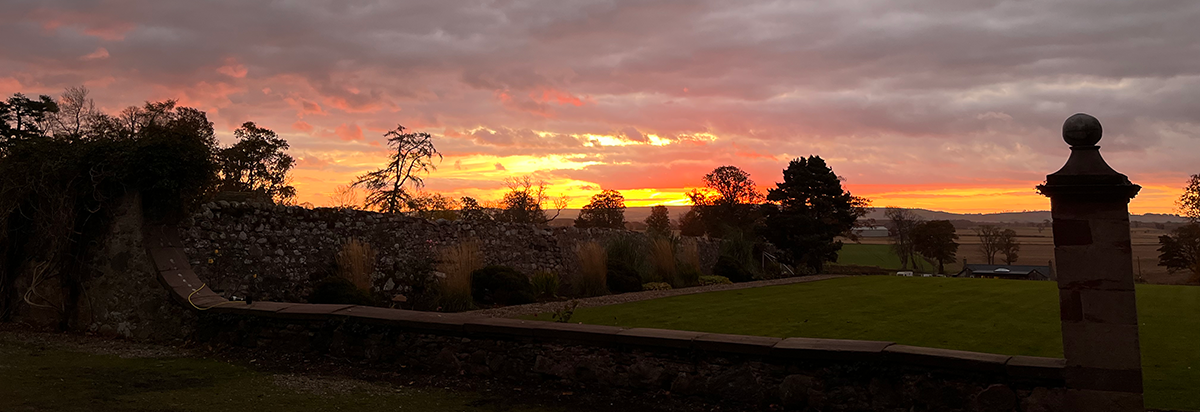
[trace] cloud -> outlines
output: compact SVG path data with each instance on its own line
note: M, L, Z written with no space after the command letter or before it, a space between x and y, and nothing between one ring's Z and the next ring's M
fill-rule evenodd
M789 158L819 153L852 185L1028 186L1060 167L1068 152L1059 135L1062 120L1076 111L1097 115L1105 126L1104 151L1111 164L1135 180L1179 187L1200 159L1200 53L1186 53L1200 36L1200 3L1100 1L1022 2L958 2L949 0L825 2L722 1L550 1L465 3L423 0L401 2L259 3L46 0L14 3L0 17L0 37L23 39L0 44L0 91L58 95L65 87L87 84L100 106L111 111L147 100L174 98L207 111L224 138L241 121L292 126L291 147L314 155L382 152L382 132L398 124L433 133L439 149L454 157L484 156L482 170L515 155L570 160L571 168L543 166L566 179L604 187L678 187L720 164L744 165L762 183L777 177ZM1142 206L1165 213L1171 206L1159 197ZM323 194L331 190L314 182L305 188ZM378 166L362 162L359 171Z
M335 133L340 139L347 141L362 140L363 138L363 134L361 128L355 124L343 124L338 126Z

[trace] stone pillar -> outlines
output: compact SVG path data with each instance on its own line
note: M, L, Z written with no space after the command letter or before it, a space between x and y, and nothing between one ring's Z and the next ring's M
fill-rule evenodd
M1128 202L1140 191L1140 186L1131 183L1126 176L1113 170L1100 155L1098 143L1102 135L1101 125L1096 118L1085 114L1074 114L1063 125L1063 138L1071 147L1070 157L1060 170L1047 176L1045 184L1038 186L1038 191L1051 199L1063 346L1067 366L1064 372L1072 411L1144 411L1142 378L1128 210Z

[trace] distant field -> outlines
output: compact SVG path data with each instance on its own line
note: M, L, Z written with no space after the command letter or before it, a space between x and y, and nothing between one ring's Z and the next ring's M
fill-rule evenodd
M583 323L783 337L811 337L894 341L904 344L1005 354L1062 357L1056 288L1053 282L944 278L914 278L879 276L865 276L790 285L688 295L577 310L571 320ZM1184 286L1138 285L1138 308L1140 321L1147 406L1156 408L1200 410L1200 344L1200 287Z
M1164 230L1143 227L1131 228L1131 237L1135 261L1133 267L1135 275L1140 274L1148 283L1161 284L1185 284L1188 274L1181 272L1170 274L1164 267L1158 266L1158 236L1166 234ZM899 269L899 260L888 248L889 238L862 238L860 244L846 240L838 263L877 266L887 269ZM1017 233L1021 246L1016 264L1025 265L1048 265L1053 259L1053 238L1052 229L1046 228L1039 232L1036 227L1025 225L1000 224L1001 227L1014 229ZM947 265L947 273L954 273L959 271L963 262L975 264L986 263L986 259L980 251L978 238L971 229L958 229L959 240L958 263L953 265Z

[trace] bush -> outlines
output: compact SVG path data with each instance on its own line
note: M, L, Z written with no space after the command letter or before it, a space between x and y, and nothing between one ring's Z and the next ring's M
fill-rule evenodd
M557 296L559 285L559 276L555 273L543 270L535 273L531 280L532 287L535 297L545 299L551 299Z
M344 243L336 257L337 269L337 274L348 281L359 289L368 292L372 291L372 280L371 276L375 269L376 253L369 243L353 238Z
M684 287L698 285L700 284L700 278L705 275L696 267L692 266L682 266L678 272L677 277L678 282Z
M650 262L655 279L646 279L647 282L652 282L660 280L673 286L680 287L684 285L677 278L677 269L674 243L671 239L659 236L655 236L650 241Z
M309 303L320 304L349 304L370 306L375 305L375 301L367 292L360 289L348 280L339 276L329 276L319 281L315 284L312 292L307 298Z
M706 275L704 276L700 276L698 280L700 285L705 286L710 285L729 284L733 283L727 278L722 276Z
M446 275L439 283L439 306L448 311L460 311L472 309L474 305L474 291L472 287L473 273L483 266L483 260L477 243L472 240L442 249L439 255L438 270Z
M644 281L660 281L661 279L655 278L647 258L646 248L647 244L639 238L631 235L623 235L612 238L608 241L605 247L610 274L614 265L622 266L633 273L638 279L638 286Z
M726 278L733 282L747 282L753 280L754 273L746 269L744 264L727 255L721 255L714 266L713 271L714 275Z
M511 267L499 265L490 265L471 273L472 294L476 302L489 305L514 305L534 302L533 289L528 277Z
M606 283L609 291L616 293L623 293L641 291L642 279L635 270L627 266L622 262L615 262L610 260L608 266L607 279Z
M646 283L642 285L642 290L669 290L673 288L669 283L663 282L649 282L651 283Z
M580 274L573 282L574 293L580 296L599 296L607 293L607 255L605 249L596 242L592 241L579 245L576 249L577 258L580 264Z

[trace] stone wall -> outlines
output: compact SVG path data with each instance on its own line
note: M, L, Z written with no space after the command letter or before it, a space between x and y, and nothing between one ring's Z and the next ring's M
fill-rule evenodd
M220 201L204 205L191 221L180 228L186 252L196 273L213 289L226 296L243 295L252 288L258 291L258 299L297 302L304 302L314 282L336 272L336 254L351 237L367 242L378 252L373 280L375 291L385 295L409 293L433 268L441 248L470 240L478 241L486 264L510 265L528 275L543 270L559 274L567 288L579 269L574 249L581 242L594 240L602 243L615 236L628 235L645 242L642 233L607 229L547 228L529 224L429 220L398 215L327 208L308 209L265 204ZM700 252L702 271L709 273L716 259L718 243L704 239L694 239Z

